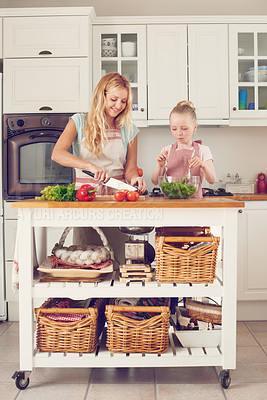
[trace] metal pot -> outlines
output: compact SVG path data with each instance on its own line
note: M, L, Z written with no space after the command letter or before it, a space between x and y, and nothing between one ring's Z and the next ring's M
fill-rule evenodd
M123 233L131 235L140 235L152 232L154 228L155 227L119 227L119 230Z

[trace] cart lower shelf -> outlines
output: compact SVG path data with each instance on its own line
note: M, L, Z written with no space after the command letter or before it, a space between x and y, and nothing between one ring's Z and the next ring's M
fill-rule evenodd
M173 331L169 332L169 346L166 352L162 354L142 353L110 353L106 346L106 335L103 334L101 342L94 352L90 353L85 353L41 352L35 349L33 359L33 367L89 367L93 368L112 367L158 367L215 366L223 366L223 354L220 346L210 348L206 347L196 348L183 348L176 345L177 340Z

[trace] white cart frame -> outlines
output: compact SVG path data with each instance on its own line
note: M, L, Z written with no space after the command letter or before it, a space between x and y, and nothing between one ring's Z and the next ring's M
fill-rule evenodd
M18 207L18 220L20 287L19 296L20 310L19 314L20 326L20 372L16 372L13 377L25 380L34 367L168 367L191 366L222 366L223 370L235 369L236 365L236 281L237 259L237 217L238 209L244 207L244 203L227 199L223 201L206 199L194 203L193 200L172 202L157 201L129 203L106 202L101 204L95 203L66 203L57 207L50 202L43 202L34 208L30 202L13 203L13 206ZM62 231L67 226L156 226L221 226L222 260L222 276L216 278L213 284L161 284L156 281L148 282L132 282L128 284L113 280L98 283L46 282L33 282L33 227L62 227ZM99 298L130 297L222 297L222 319L221 346L213 348L183 348L174 346L173 337L170 330L170 346L164 354L114 354L109 352L102 342L94 353L47 353L38 351L35 344L33 298L70 297L77 299L89 298L88 297L101 297Z

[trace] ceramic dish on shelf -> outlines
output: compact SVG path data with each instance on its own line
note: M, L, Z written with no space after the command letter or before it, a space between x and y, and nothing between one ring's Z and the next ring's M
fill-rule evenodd
M258 69L258 82L267 82L267 66L259 66ZM254 81L254 68L252 67L253 68L249 68L244 74L247 81L252 82Z
M40 272L48 274L53 277L60 278L96 278L103 274L105 274L113 272L113 264L110 265L104 268L98 270L90 269L84 269L74 268L76 269L68 268L69 269L61 268L63 269L57 268L53 268L50 264L51 260L51 256L48 256L45 260L37 269Z
M117 52L116 48L112 48L108 47L110 48L102 48L101 51L101 56L104 57L116 57Z
M180 331L176 330L175 333L180 342L183 347L216 347L220 345L221 339L221 329L215 329L213 330L182 330Z

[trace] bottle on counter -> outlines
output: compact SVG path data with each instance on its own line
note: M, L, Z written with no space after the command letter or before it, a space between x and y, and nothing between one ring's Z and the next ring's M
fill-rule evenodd
M267 187L265 174L261 172L262 173L258 174L257 188L257 192L260 193L266 193L266 191Z

